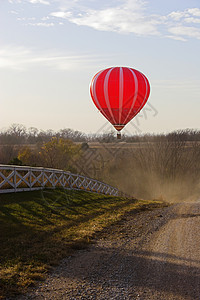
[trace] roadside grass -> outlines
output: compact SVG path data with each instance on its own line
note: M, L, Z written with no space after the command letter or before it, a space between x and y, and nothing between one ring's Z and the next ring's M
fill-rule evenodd
M0 194L0 299L16 295L23 292L37 280L44 280L47 272L63 258L71 254L77 249L85 248L99 232L122 218L124 214L135 209L143 210L163 206L164 204L160 201L148 201L109 196L80 191L56 189L54 190L49 190L4 194Z

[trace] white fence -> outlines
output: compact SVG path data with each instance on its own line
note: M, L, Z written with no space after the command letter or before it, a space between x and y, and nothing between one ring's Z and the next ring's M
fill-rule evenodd
M119 191L119 190L109 185L94 179L64 171L62 170L46 168L38 167L18 166L4 165L0 165L0 193L6 193L24 191L28 191L37 190L45 188L52 188L61 187L67 189L75 189L88 191L98 193L111 195L118 196L122 194Z

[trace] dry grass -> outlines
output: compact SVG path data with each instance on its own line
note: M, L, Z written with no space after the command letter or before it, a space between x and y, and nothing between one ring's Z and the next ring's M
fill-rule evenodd
M39 191L0 195L0 242L1 246L0 251L0 298L2 299L6 296L13 296L19 293L26 291L27 287L34 283L35 280L43 280L47 272L53 265L58 264L61 259L72 253L72 251L86 247L91 242L95 235L107 227L119 220L125 213L134 209L144 209L161 205L161 202L143 201L95 194L82 191L68 191L59 189L57 190Z

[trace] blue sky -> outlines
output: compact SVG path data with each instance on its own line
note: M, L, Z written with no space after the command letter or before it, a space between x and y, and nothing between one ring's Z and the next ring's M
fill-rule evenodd
M97 0L0 0L0 94L1 108L0 129L6 128L13 123L19 123L29 127L36 127L40 129L50 129L72 128L89 133L98 131L105 123L104 117L97 110L93 104L89 94L89 86L92 76L102 69L113 66L127 66L137 69L145 74L149 80L151 86L150 105L126 128L130 133L163 132L184 128L199 128L200 92L200 0L149 0L145 1L135 0L95 1Z

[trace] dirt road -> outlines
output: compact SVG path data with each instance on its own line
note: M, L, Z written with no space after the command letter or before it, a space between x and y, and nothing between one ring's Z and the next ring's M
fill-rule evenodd
M200 201L180 204L175 204L169 207L154 210L135 213L130 213L121 221L104 232L88 249L80 250L72 257L66 258L58 268L44 281L28 295L19 299L68 299L72 300L87 299L101 299L108 300L115 299L119 300L130 299L157 299L170 300L191 299L200 300L200 294Z

